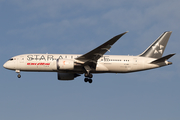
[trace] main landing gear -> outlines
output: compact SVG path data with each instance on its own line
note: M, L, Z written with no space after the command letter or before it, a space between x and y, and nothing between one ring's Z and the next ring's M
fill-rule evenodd
M85 78L84 81L87 82L92 83L92 79L90 79L94 76L90 73L91 69L89 65L85 65L84 68L86 71L85 75L84 73Z
M87 82L92 83L92 79L90 79L94 76L90 73L88 74L89 73L85 73L84 76L87 78L84 78L84 81Z
M18 73L17 77L20 78L21 78L20 71L21 70L17 70L14 72Z

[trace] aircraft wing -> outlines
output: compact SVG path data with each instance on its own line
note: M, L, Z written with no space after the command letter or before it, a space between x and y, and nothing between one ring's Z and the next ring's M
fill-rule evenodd
M114 37L98 47L87 53L75 59L81 61L84 63L84 66L89 66L88 68L90 67L95 68L96 66L97 60L105 54L117 40L125 34L128 32L124 32L124 33L118 35Z

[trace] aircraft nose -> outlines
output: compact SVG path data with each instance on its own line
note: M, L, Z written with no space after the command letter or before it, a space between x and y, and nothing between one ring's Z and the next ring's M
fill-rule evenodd
M6 68L7 68L7 63L4 63L3 67Z
M7 61L6 63L4 63L3 67L7 69L8 67Z
M8 62L4 63L3 67L10 70L14 70L16 68L15 63L11 61L6 61Z

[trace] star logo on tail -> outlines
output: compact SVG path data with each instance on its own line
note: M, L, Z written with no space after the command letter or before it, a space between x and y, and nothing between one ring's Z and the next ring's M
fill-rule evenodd
M164 46L159 44L160 43L156 43L153 47L152 45L152 49L154 50L154 54L158 54L158 53L162 54L164 49Z

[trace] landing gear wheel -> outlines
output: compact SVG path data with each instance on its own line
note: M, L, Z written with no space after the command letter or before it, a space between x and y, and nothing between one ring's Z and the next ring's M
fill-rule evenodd
M85 77L84 82L88 82L89 81L87 77L86 79Z
M87 77L90 75L87 73L85 73L84 76Z
M92 79L89 79L89 83L92 83Z
M87 74L89 73L85 73L84 76L87 77L92 78L93 76L91 73Z
M92 79L90 79L94 76L90 73L88 72L84 74L85 78L84 81L87 82L92 83Z
M21 75L19 74L16 76L19 78L21 78Z
M89 78L92 78L94 76L91 74L89 74Z
M85 77L84 82L87 82L92 83L92 79L86 78Z

